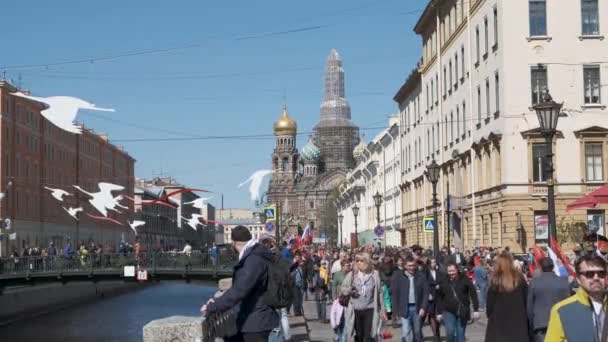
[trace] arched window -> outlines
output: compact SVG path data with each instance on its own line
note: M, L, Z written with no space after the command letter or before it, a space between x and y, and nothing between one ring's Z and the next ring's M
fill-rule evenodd
M287 171L288 163L288 157L287 159L286 157L282 159L281 170L282 171Z

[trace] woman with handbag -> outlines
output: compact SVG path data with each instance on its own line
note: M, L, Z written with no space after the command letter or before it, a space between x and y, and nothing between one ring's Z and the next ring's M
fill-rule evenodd
M344 313L346 341L365 342L369 342L374 341L381 325L381 321L386 319L381 283L379 273L373 269L371 257L369 253L363 252L355 255L356 271L349 273L345 278L341 287L341 295L349 297L348 303Z
M437 319L440 323L442 321L445 327L447 340L449 342L465 342L465 338L467 322L471 319L471 312L470 307L472 302L474 310L472 317L475 319L479 319L479 306L477 294L475 287L469 278L459 272L459 267L453 261L447 262L447 269L448 277L440 282L439 290L437 292L438 297L437 306Z

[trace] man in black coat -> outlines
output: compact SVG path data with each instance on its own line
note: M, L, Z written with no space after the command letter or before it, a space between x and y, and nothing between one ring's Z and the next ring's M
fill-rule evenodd
M395 317L401 318L402 332L402 337L405 341L422 342L422 320L425 316L428 308L429 288L426 276L417 270L417 265L414 257L408 256L405 261L405 271L397 270L394 272L391 280L391 297L392 311Z
M544 341L550 315L550 312L553 305L570 296L570 288L567 277L559 277L554 272L554 262L549 258L545 257L540 262L542 272L538 277L533 278L528 289L527 298L527 310L528 320L534 334L535 341Z
M240 225L232 229L231 235L234 247L239 254L239 261L234 268L231 287L219 298L211 299L201 309L203 315L226 311L240 305L236 321L238 333L234 341L268 341L270 332L279 325L279 317L276 311L264 303L263 296L267 288L269 273L269 269L273 256L269 249L252 238L248 228Z

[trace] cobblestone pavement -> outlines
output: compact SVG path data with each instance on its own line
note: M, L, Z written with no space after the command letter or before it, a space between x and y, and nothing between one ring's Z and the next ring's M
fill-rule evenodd
M304 317L289 317L292 339L293 342L306 341L332 341L334 333L329 324L319 323L316 311L316 305L314 301L304 301ZM487 320L484 313L482 313L482 318L478 321L472 323L468 325L466 334L467 342L483 342ZM385 339L386 342L397 342L401 341L400 328L387 327L383 330L392 334L392 338ZM423 328L423 333L425 337L424 341L433 341L432 333L428 325ZM442 335L446 334L443 328L442 329ZM443 336L442 341L447 340ZM329 305L328 307L328 315L329 313Z

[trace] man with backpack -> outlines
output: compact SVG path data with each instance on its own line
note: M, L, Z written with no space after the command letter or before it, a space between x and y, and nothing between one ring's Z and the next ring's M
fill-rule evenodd
M273 284L272 274L274 265L273 256L267 247L252 238L248 228L239 225L232 229L231 236L234 248L239 256L239 260L233 271L232 286L221 297L209 300L201 309L202 315L224 312L234 308L240 304L236 320L238 334L230 341L256 342L261 341L267 342L271 331L279 325L279 315L267 298L272 297L279 298L278 294L271 295L272 289L276 288L278 284Z
M329 271L327 265L327 261L324 260L320 262L320 266L317 264L315 264L313 274L313 280L316 305L317 309L318 319L320 323L328 323L327 318L326 310L327 304L328 290L329 276Z

